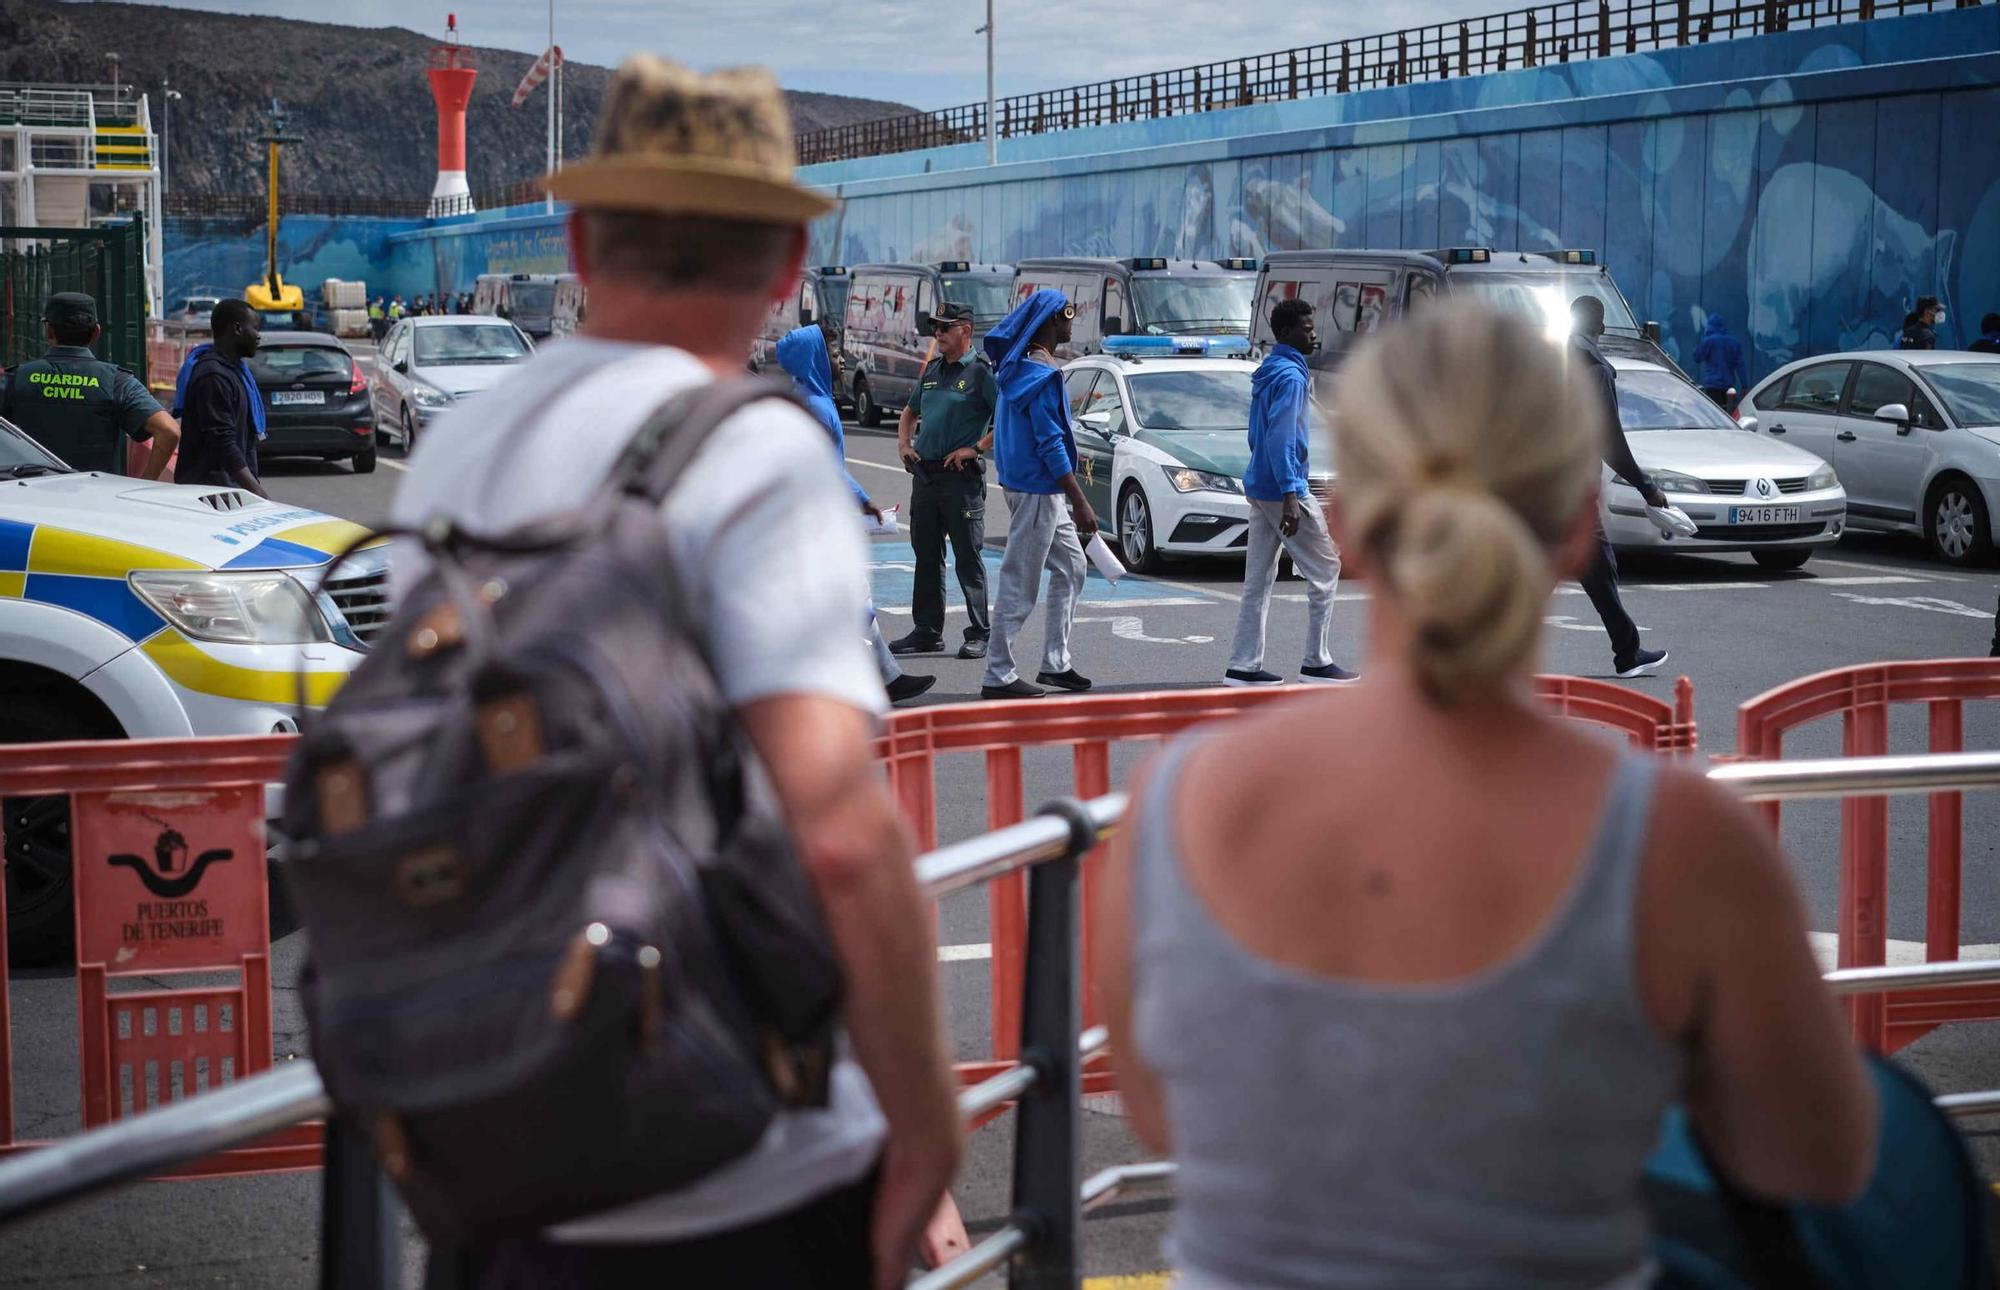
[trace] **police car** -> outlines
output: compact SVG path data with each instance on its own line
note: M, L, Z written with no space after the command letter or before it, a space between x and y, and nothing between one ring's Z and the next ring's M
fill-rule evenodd
M1254 362L1244 337L1115 336L1103 340L1104 351L1066 364L1064 376L1083 489L1108 535L1115 535L1128 566L1142 572L1160 572L1169 556L1242 555L1246 547L1250 508L1240 483L1249 461L1248 424ZM1323 496L1333 475L1325 428L1316 425L1312 450L1314 492Z
M71 470L11 424L0 419L0 743L261 734L292 730L301 681L309 703L322 705L363 657L366 645L387 618L387 551L381 545L360 551L321 592L319 578L334 554L366 534L358 525L232 488L181 486ZM10 952L16 962L47 961L67 945L71 888L66 803L60 798L7 800L5 876Z

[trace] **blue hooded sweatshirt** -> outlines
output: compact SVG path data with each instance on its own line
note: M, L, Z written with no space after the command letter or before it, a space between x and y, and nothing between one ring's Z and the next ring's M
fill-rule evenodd
M170 413L179 421L184 414L186 392L194 366L201 357L215 348L212 342L206 342L197 346L186 355L177 375L176 386ZM241 365L255 432L258 439L267 438L266 411L263 397L251 373L248 360L244 360Z
M1305 354L1290 345L1275 344L1253 374L1248 435L1251 456L1242 481L1246 497L1275 503L1289 496L1308 497L1308 435L1309 377Z
M1709 313L1705 333L1694 351L1694 360L1699 370L1699 384L1705 389L1747 388L1749 383L1745 366L1743 345L1729 332L1721 313Z
M1001 397L994 419L995 463L1002 488L1032 494L1054 494L1060 492L1059 479L1076 471L1078 456L1069 426L1068 405L1059 369L1027 356L1030 341L1047 319L1069 304L1061 291L1043 289L1028 296L984 337L984 348L993 365Z
M793 380L795 390L831 437L842 474L859 503L869 504L868 495L846 468L844 454L844 432L832 391L832 369L824 336L818 324L793 329L778 341L775 352L779 365Z

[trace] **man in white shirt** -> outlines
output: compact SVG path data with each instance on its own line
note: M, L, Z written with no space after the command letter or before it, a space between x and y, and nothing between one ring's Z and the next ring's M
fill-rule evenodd
M849 1051L837 1066L827 1109L781 1114L757 1148L690 1187L472 1254L481 1289L647 1285L899 1286L959 1157L959 1124L938 1012L931 924L915 880L910 839L873 764L870 739L887 697L858 630L866 615L866 563L858 518L817 425L798 409L764 402L726 422L690 465L661 512L722 688L776 785L846 970ZM590 292L590 318L580 335L540 352L507 381L445 418L421 446L395 506L399 525L445 516L475 532L501 532L582 505L649 414L682 389L737 374L771 303L795 291L806 247L806 223L832 204L792 181L793 136L776 85L761 71L727 71L704 77L642 54L621 67L605 100L593 157L550 178L552 192L572 205L568 229L574 261ZM399 585L422 573L422 552L407 546L396 553Z

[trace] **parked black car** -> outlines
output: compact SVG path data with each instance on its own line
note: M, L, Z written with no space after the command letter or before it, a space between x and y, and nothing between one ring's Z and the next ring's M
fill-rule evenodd
M370 473L376 468L375 419L366 376L344 344L331 334L301 331L268 333L250 367L266 404L268 437L260 446L261 457L314 456L329 460L350 460L356 473Z

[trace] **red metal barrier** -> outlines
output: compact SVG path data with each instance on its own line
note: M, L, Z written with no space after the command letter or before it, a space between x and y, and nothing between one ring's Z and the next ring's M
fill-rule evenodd
M1843 721L1843 757L1887 754L1890 705L1923 703L1929 707L1928 752L1963 751L1963 702L2000 698L2000 659L1964 659L1885 663L1835 670L1803 678L1759 695L1738 707L1738 756L1752 760L1780 760L1788 731L1837 714ZM1878 966L1886 961L1888 806L1885 796L1858 796L1842 799L1838 926L1838 967ZM1847 1004L1858 1039L1881 1051L1896 1051L1946 1021L2000 1019L2000 986L1948 990L1903 990L1850 999ZM1929 796L1926 905L1926 960L1947 961L1959 958L1962 848L1962 793L1940 792ZM1761 806L1775 833L1782 819L1779 803Z
M0 748L0 796L68 795L75 885L82 1122L88 1129L265 1069L272 1064L270 957L263 786L281 775L291 736L229 739L85 742ZM283 1130L249 1147L219 1154L168 1176L234 1175L318 1166L321 1130L315 1125ZM0 995L0 1154L37 1145L14 1142L4 995ZM120 979L235 973L233 985L116 991Z
M912 709L893 713L876 745L895 794L924 851L937 846L936 763L941 754L978 751L986 756L986 828L1002 828L1025 818L1022 749L1064 745L1072 748L1074 794L1086 798L1110 791L1110 747L1115 743L1159 740L1190 727L1299 697L1308 687L1275 687L1268 689L1210 689L1041 700L1029 705L1010 702L972 703ZM1690 754L1698 744L1689 679L1679 678L1672 705L1621 685L1566 676L1536 677L1536 693L1564 716L1623 732L1637 746L1675 755ZM988 883L991 956L991 1061L961 1066L962 1079L977 1081L1018 1058L1020 988L1025 962L1025 886L1018 873ZM1083 904L1090 909L1097 866L1085 862ZM1086 1025L1097 1019L1094 995L1086 984Z

